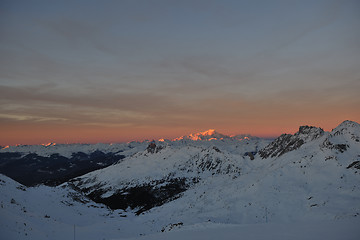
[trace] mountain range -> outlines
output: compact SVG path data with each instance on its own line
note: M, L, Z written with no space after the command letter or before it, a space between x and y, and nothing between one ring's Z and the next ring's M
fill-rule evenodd
M62 239L59 230L72 233L71 226L82 226L81 234L89 239L126 238L191 228L191 226L221 224L282 224L287 223L337 221L359 222L360 214L360 189L359 185L360 163L360 125L352 121L344 121L330 132L311 126L301 126L296 134L284 134L275 139L265 139L246 135L228 136L211 130L170 140L162 139L158 140L117 144L57 144L29 146L13 146L0 149L1 193L1 215L5 217L0 223L0 230L10 239L20 239L31 236L41 239ZM353 229L349 236L360 236L360 230ZM42 209L37 206L39 201L48 206ZM40 227L45 222L49 225L48 230Z

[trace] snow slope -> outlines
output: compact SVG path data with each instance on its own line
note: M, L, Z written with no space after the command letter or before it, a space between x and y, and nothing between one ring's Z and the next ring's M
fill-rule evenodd
M359 238L360 234L359 226L360 219L356 218L337 220L278 223L238 224L229 224L208 222L199 222L194 224L182 225L170 224L163 228L164 232L156 230L154 217L161 217L144 215L136 216L128 215L124 217L126 213L119 211L110 211L102 206L85 199L69 189L48 187L44 186L32 188L27 188L0 174L0 188L1 192L0 199L0 238L10 240L35 239L39 240L46 239L74 239L74 228L75 230L75 239L137 239L141 240L182 239L237 239L241 238L254 240L261 239L325 239L330 240L335 239L354 240ZM83 200L84 204L74 200L74 195Z
M31 239L74 239L74 224L75 226L75 239L141 239L145 240L158 239L209 239L239 239L240 236L245 239L325 239L330 240L334 239L355 240L360 236L359 224L360 220L355 218L338 220L317 221L277 223L241 224L229 224L208 222L203 222L182 226L170 223L162 232L155 229L154 218L143 215L135 217L130 215L124 216L125 212L110 211L102 206L86 200L80 197L86 203L80 203L69 196L69 192L77 196L78 194L68 189L44 187L27 188L0 174L0 187L1 191L0 200L0 239L14 240Z
M295 223L275 224L271 223L267 224L244 224L240 225L230 224L197 224L172 231L173 232L160 233L128 239L129 240L165 240L169 239L174 240L182 240L186 239L199 240L217 240L221 239L234 240L242 239L253 240L305 240L317 240L321 239L332 240L358 240L360 236L360 220L357 219L352 221L347 220L337 221L307 222Z
M0 229L1 239L73 239L73 226L75 225L79 228L88 228L94 224L94 218L99 218L107 212L103 206L89 202L84 199L84 203L75 201L70 197L72 192L73 195L77 194L68 190L70 189L54 188L43 186L32 188L28 188L0 174L1 203L0 214ZM89 207L92 205L96 207Z
M0 174L0 239L13 240L31 239L42 240L53 240L74 239L74 227L75 229L75 239L83 239L92 240L122 238L127 238L137 236L141 233L148 233L153 232L147 221L120 210L116 211L111 211L103 205L95 203L69 188L41 186L35 187L26 187L16 182L5 176Z

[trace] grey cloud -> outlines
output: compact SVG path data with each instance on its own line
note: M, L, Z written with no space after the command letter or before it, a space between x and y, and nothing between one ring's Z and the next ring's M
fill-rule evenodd
M171 96L171 92L157 93L144 92L142 93L119 93L115 90L105 88L95 89L87 89L83 91L61 89L54 85L42 85L44 86L18 87L0 86L0 107L2 114L12 117L14 120L33 121L54 121L61 118L64 124L101 124L105 125L114 124L147 125L165 126L180 125L194 121L204 114L210 116L207 112L214 112L215 109L209 109L204 102L197 100L175 99ZM197 102L201 103L197 106Z
M0 86L0 98L2 101L6 101L10 100L16 102L30 103L33 102L41 103L41 102L67 105L72 106L79 106L114 109L133 110L144 110L157 105L161 110L161 106L171 104L171 99L165 97L155 93L138 92L136 93L119 93L115 90L107 88L105 89L91 89L91 91L82 88L81 85L79 85L70 89L53 88L37 86L21 87Z
M27 120L42 119L54 119L58 118L67 119L68 123L99 124L122 124L127 123L131 124L158 123L165 122L172 118L178 118L185 112L189 112L182 104L173 100L171 96L145 92L141 93L119 93L115 90L109 89L94 89L82 91L77 91L77 89L69 90L60 89L50 86L16 87L0 86L0 108L3 114L13 115L14 119L19 118L24 118ZM33 116L29 119L25 116Z

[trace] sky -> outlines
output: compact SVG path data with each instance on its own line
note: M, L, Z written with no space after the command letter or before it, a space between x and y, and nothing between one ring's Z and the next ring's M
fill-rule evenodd
M360 1L354 0L271 1L185 0L122 0L116 1L74 0L70 1L0 0L0 145L37 144L50 142L69 143L121 142L125 141L176 137L213 128L224 134L235 134L246 133L263 137L275 137L283 133L295 133L300 125L315 125L329 131L345 120L360 121Z

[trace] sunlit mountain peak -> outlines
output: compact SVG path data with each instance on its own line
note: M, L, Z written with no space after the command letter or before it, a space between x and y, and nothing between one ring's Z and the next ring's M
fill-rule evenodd
M228 138L228 136L218 133L217 131L213 129L209 129L209 130L197 133L191 134L187 136L183 136L178 138L173 139L173 141L177 141L185 139L187 139L195 141L201 140L206 141L217 140L221 140L225 138Z
M210 129L208 130L203 132L197 133L197 135L208 136L214 135L216 133L215 129Z
M57 143L49 142L51 143L40 144L43 146L47 147L51 146L55 146L56 144Z

